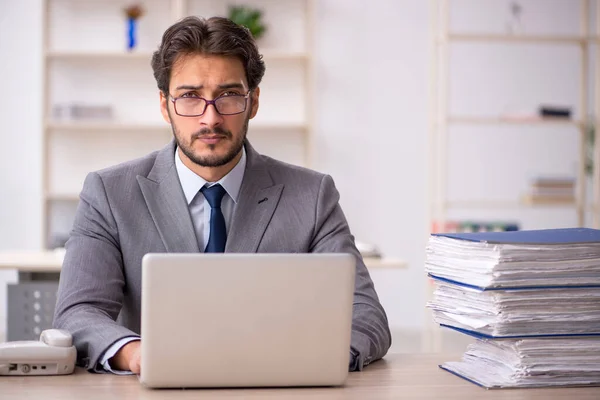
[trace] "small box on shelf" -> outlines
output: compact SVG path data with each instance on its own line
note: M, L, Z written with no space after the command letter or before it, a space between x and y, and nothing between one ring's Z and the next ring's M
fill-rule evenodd
M531 182L529 192L526 196L523 197L523 202L528 205L571 205L575 204L576 200L575 190L576 186L576 179L572 177L537 177Z
M562 106L544 105L539 106L539 115L545 118L551 118L570 119L572 112L570 107Z

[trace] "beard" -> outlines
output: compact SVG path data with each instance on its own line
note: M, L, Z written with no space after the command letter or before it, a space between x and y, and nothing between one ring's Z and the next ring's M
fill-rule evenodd
M219 127L212 129L205 128L192 134L189 142L184 140L184 137L172 121L171 125L174 137L178 146L186 157L196 164L202 167L219 167L229 163L242 151L248 128L249 119L248 117L238 135L233 135L232 132ZM216 154L203 155L197 154L192 147L192 143L205 135L220 135L224 137L228 148L225 154L221 156ZM217 146L211 144L206 147L212 151L216 150Z

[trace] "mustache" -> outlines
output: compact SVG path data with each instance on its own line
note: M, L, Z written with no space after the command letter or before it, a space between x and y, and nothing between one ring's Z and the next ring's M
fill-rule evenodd
M219 135L224 136L229 139L233 138L232 137L232 133L220 127L216 127L212 129L206 128L202 129L192 135L192 140L198 139L202 136L209 135Z

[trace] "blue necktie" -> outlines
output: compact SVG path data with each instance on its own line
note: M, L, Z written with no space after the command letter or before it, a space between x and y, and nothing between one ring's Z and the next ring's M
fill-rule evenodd
M224 253L226 241L227 238L225 220L221 208L221 202L226 191L219 183L208 188L204 186L201 190L208 202L211 208L210 225L210 233L208 243L205 250L206 253Z

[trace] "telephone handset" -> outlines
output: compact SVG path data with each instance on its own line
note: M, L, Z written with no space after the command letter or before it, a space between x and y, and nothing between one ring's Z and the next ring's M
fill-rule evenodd
M72 343L72 337L67 331L56 329L49 329L42 332L39 341L19 341L0 343L0 375L64 375L73 373L77 354L76 349Z

